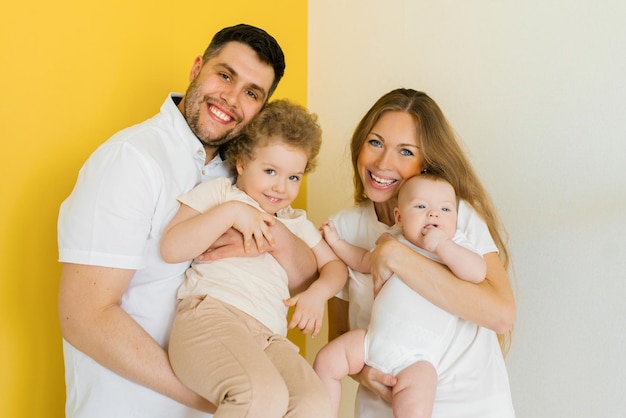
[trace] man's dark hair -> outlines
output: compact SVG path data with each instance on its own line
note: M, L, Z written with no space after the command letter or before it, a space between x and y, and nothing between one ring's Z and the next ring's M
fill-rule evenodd
M265 31L259 28L245 24L239 24L234 26L224 28L215 34L209 45L203 55L203 61L205 62L217 55L226 44L230 42L239 42L248 46L256 52L260 60L265 63L272 66L274 71L274 81L271 86L267 97L269 98L276 88L283 75L286 66L283 52L277 41Z

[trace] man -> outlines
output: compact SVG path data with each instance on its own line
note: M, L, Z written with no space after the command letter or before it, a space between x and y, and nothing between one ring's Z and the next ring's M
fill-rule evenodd
M185 95L170 94L155 117L116 134L98 148L81 169L75 188L61 206L58 225L60 262L64 262L59 295L59 313L64 343L67 391L66 413L68 417L121 417L172 418L203 417L216 410L214 406L182 385L171 369L166 350L169 332L176 305L175 294L189 263L166 264L159 255L159 241L164 228L178 208L176 198L205 179L229 175L218 148L233 138L263 107L283 75L285 66L283 53L275 39L261 29L246 25L237 25L217 32L203 56L194 61L190 75L190 84ZM272 232L277 241L271 252L289 273L291 287L301 287L315 272L314 260L307 247L277 222Z

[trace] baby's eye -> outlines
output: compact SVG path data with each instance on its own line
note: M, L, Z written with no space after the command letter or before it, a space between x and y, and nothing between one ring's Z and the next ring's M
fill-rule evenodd
M441 209L443 210L442 211L446 212L450 212L450 209L446 207L445 207Z
M299 182L301 180L300 176L296 175L293 175L289 177L289 181L290 180L294 182Z
M425 209L426 207L426 206L422 204L419 204L415 206L419 209Z
M270 175L275 175L276 173L277 172L273 169L265 169L264 172Z

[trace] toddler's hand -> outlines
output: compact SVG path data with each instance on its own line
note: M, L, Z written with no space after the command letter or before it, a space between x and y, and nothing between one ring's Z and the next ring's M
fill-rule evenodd
M239 202L229 202L234 204L233 206L236 211L235 216L235 220L232 227L241 233L243 237L244 251L248 252L252 250L253 239L259 252L264 252L266 239L270 246L274 246L274 239L269 227L274 224L275 218L270 214L261 211L245 203Z
M324 313L325 299L313 294L314 292L307 290L284 301L285 305L289 307L296 306L291 319L288 325L288 329L298 328L304 333L311 333L312 339L320 332Z

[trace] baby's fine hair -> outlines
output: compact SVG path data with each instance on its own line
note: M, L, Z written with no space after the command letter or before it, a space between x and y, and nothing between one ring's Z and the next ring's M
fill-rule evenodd
M429 170L424 169L420 174L417 174L404 181L400 188L398 192L398 200L401 194L406 193L406 191L402 192L405 188L406 184L413 180L424 180L436 182L444 182L450 184L454 191L456 197L458 202L458 198L455 187L443 172L436 171L431 169Z
M232 174L236 177L236 161L251 161L254 157L255 149L260 146L266 146L277 142L303 151L307 157L307 164L304 172L308 173L315 168L317 156L321 147L322 131L317 121L317 115L310 112L304 107L284 99L280 99L267 104L261 111L242 131L240 135L229 143L225 152L225 158L229 162Z

